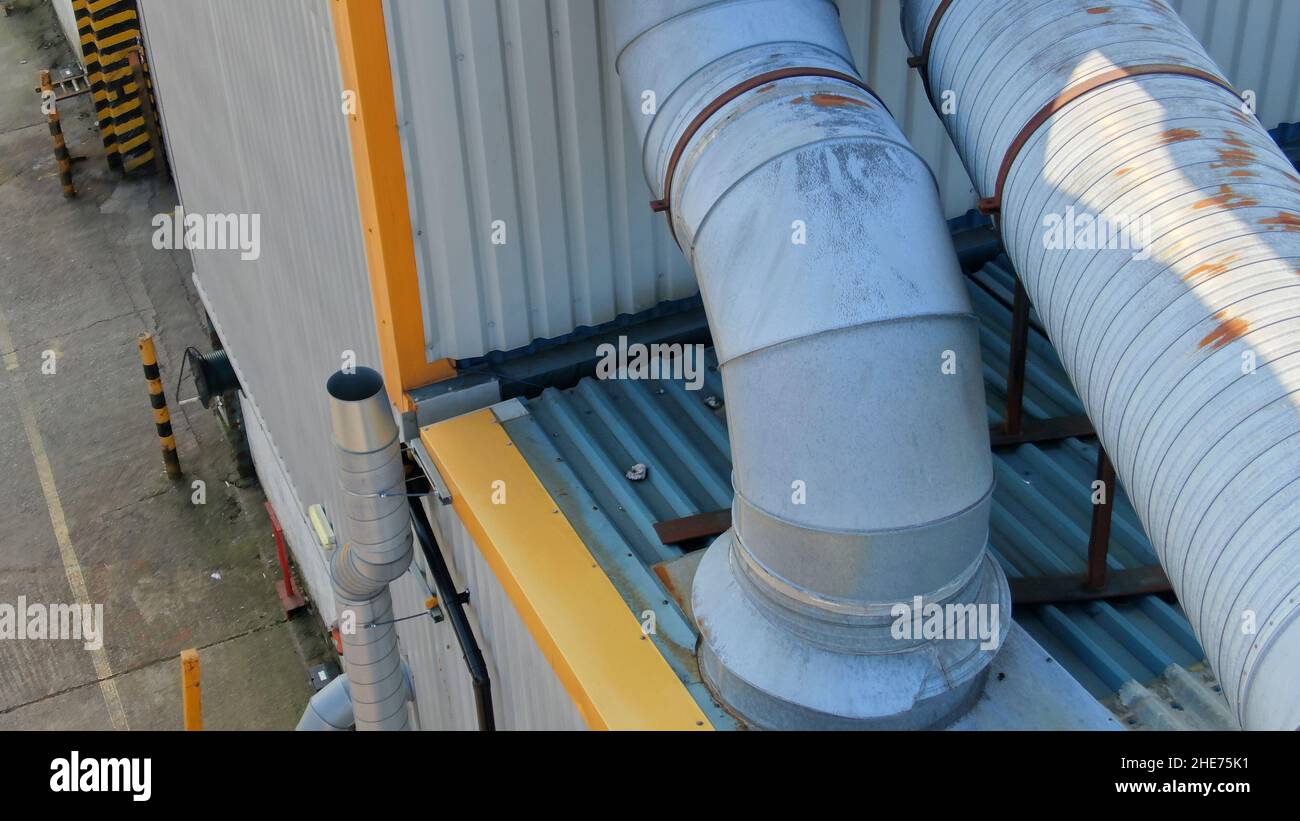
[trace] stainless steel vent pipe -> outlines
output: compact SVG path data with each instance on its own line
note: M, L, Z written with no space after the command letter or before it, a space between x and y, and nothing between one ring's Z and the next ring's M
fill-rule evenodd
M341 484L346 500L342 526L343 544L332 554L331 571L347 673L346 683L338 685L349 697L357 730L407 730L409 689L399 653L389 585L406 571L412 559L413 544L400 451L399 434L379 372L359 366L354 372L337 372L327 381L332 431ZM301 726L319 727L321 723L305 713Z
M828 0L672 0L608 3L626 106L643 149L645 174L699 280L724 380L734 465L733 527L709 548L694 579L693 608L702 638L698 654L705 679L721 701L756 727L826 728L927 727L949 722L978 696L985 671L1011 621L1006 580L986 550L990 496L993 484L976 325L930 174L880 101L864 87L853 65L834 5ZM895 635L898 604L913 605L917 596L926 605L976 605L1001 616L992 641Z
M1102 4L1077 0L904 0L901 24L950 134L979 190L1001 209L998 218L1006 248L1106 448L1239 720L1246 728L1300 727L1300 368L1300 178L1174 11L1159 0ZM1068 238L1051 234L1070 222Z

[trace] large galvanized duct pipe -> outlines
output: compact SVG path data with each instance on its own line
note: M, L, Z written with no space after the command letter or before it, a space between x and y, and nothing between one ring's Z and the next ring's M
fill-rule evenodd
M1248 728L1296 728L1300 722L1300 392L1300 180L1240 98L1220 85L1223 75L1174 12L1159 0L1128 0L1102 5L1081 0L905 0L901 20L912 53L922 56L932 100L948 104L943 119L973 179L985 197L994 197L1009 150L1021 143L1004 175L998 219L1005 246L1110 456L1239 720ZM1111 237L1114 223L1136 222L1139 244L1088 237L1083 215L1103 216ZM1069 244L1061 249L1051 233L1061 220L1071 221Z
M399 434L379 372L360 367L353 372L338 371L327 382L333 438L345 498L344 541L331 558L331 576L338 610L350 700L357 730L402 730L408 728L408 689L398 648L389 584L406 572L412 558L413 542L400 453Z
M989 502L993 484L976 327L930 174L879 100L859 80L833 4L827 0L610 2L625 101L643 148L645 173L700 284L724 380L734 468L733 528L711 545L696 574L691 603L702 636L698 660L714 695L753 726L772 728L924 727L945 724L977 698L985 671L1010 622L1006 580L986 549ZM942 638L891 629L917 595L925 605L980 605L999 614L988 641Z

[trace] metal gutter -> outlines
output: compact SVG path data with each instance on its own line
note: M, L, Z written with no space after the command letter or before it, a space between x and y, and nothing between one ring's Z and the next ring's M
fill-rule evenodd
M473 685L478 722L480 731L496 730L492 698L490 674L483 653L465 612L468 597L457 590L420 498L411 496L408 501L416 539L421 548L438 594L437 606L446 613L454 631ZM408 492L420 492L420 488L413 488L408 483Z

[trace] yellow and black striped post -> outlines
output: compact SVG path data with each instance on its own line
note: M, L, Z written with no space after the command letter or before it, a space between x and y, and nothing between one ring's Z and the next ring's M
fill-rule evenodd
M144 118L155 169L159 177L166 180L169 175L158 122L154 109L152 95L143 62L144 53L141 47L128 52L128 62L135 82L141 113Z
M118 151L116 134L106 84L101 67L92 15L87 0L72 0L86 72L86 77L90 85L100 133L109 166L116 170L122 170L122 160Z
M183 475L177 455L176 443L167 406L157 358L153 335L146 332L139 336L137 343L147 383L158 436L160 440L167 473L170 478L177 478Z
M141 40L136 0L86 0L113 131L112 135L124 171L129 172L154 160L140 103L140 92L128 61L128 54L139 46Z
M52 85L50 70L41 70L40 78L42 106L48 109L46 113L50 134L53 142L55 158L58 164L64 198L72 198L76 196L76 191L72 177L72 162L63 133L54 90Z

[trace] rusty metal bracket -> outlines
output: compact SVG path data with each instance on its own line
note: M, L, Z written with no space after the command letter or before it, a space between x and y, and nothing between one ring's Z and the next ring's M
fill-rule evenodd
M657 522L652 526L664 545L672 545L695 539L719 535L727 530L731 525L731 508L717 510L671 520Z
M1023 399L1028 349L1029 317L1030 299L1017 271L1014 299L1007 384L1007 394L1003 428L1005 433L1011 435L1019 434L1021 430L1023 411Z
M888 112L888 108L876 93L862 80L857 77L830 69L817 67L789 67L756 75L729 88L702 109L689 123L676 143L670 156L665 175L662 198L651 202L650 207L656 213L663 212L667 214L669 230L676 242L676 237L671 214L671 190L676 169L690 141L709 119L731 101L756 88L778 80L796 77L824 77L849 83L865 91Z
M1071 438L1088 438L1096 435L1089 418L1084 414L1043 419L1027 419L1023 421L1018 432L1008 434L1003 424L990 425L990 440L992 448L996 450L1028 443L1039 444Z
M995 449L1029 443L1037 443L1060 440L1065 438L1094 436L1095 432L1088 417L1083 414L1039 420L1024 418L1023 405L1028 352L1028 340L1031 327L1029 297L1017 273L1012 314L1012 326L1007 377L1007 397L1003 423L990 428L991 444Z
M1098 446L1097 482L1102 483L1102 501L1094 503L1091 521L1088 550L1086 586L1091 590L1096 591L1104 590L1107 585L1107 562L1113 512L1113 497L1116 486L1116 476L1114 467L1104 447Z
M1053 604L1104 600L1128 596L1149 595L1171 592L1171 586L1162 569L1156 566L1111 571L1107 584L1103 588L1088 588L1086 575L1052 576L1008 579L1014 605Z
M1152 63L1118 68L1101 73L1068 87L1036 112L1018 133L1009 146L999 167L993 195L979 200L978 207L981 213L988 214L1000 213L1003 192L1011 167L1022 149L1041 126L1053 115L1075 100L1099 88L1133 77L1151 75L1180 75L1202 80L1221 87L1239 97L1241 96L1228 81L1208 72L1191 67L1165 63Z
M933 41L940 23L952 4L952 0L942 0L931 17L923 42L920 54L907 58L907 65L918 70L927 93L927 97L933 102L933 98L929 83L928 64Z

